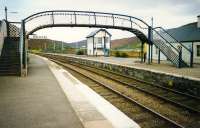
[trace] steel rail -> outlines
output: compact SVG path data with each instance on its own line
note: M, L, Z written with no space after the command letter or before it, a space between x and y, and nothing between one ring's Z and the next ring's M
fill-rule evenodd
M179 103L176 101L174 101L164 97L165 96L159 95L154 93L141 88L133 85L134 84L130 84L126 82L122 81L118 79L113 78L104 74L99 73L92 70L89 70L89 71L99 75L102 76L103 76L112 80L116 82L118 82L125 85L130 86L138 90L146 93L156 97L165 101L172 103L177 106L184 108L188 110L199 114L200 112L200 111L190 107L181 103ZM77 65L71 64L72 65L76 66L80 68L84 69L86 68ZM180 93L178 93L182 95L184 94ZM171 89L170 91L172 92ZM93 66L92 68L94 68Z
M126 75L121 74L119 73L104 69L88 65L87 64L88 67L95 68L99 70L100 70L114 74L119 75L119 76L127 78L132 79L139 82L153 86L164 89L168 91L170 91L174 93L177 93L181 95L190 97L195 99L200 100L200 97L199 97L185 93L178 91L165 87L159 85L153 84L149 82L143 81L139 79ZM77 63L83 65L85 64ZM49 54L47 55L51 55L53 54ZM70 57L68 58L72 58L74 57Z
M121 96L131 102L138 105L139 106L144 109L148 111L153 114L159 118L164 120L178 128L186 128L180 124L179 124L176 122L166 117L151 109L147 107L133 99L127 96L116 90L115 90L112 88L108 86L103 83L99 82L99 81L88 76L87 75L77 71L77 70L74 69L69 67L70 66L66 66L66 64L61 62L54 59L49 59L52 61L59 64L60 65L62 65L64 67L69 68L74 71L80 74L93 81L103 86L116 94Z
M200 111L199 110L192 108L191 107L181 103L179 103L176 101L174 101L165 97L161 95L156 94L154 93L141 88L133 85L134 84L130 84L126 82L116 79L113 78L104 74L101 74L96 72L92 70L89 71L99 75L103 76L112 80L116 82L118 82L122 84L126 84L125 85L133 87L138 90L146 93L156 97L163 100L171 103L175 105L183 108L188 110L192 112L198 113L199 115ZM160 89L165 90L172 92L176 94L179 94L187 97L191 97L196 99L199 100L199 97L195 97L184 93L173 90L157 85L150 84L151 85L149 86L154 86L158 88L162 88ZM88 65L88 67L93 68L100 70L103 70L105 72L113 73L117 75L120 75L122 77L126 77L128 76L124 76L124 75L112 72L102 69L101 69L94 67ZM74 64L70 64L76 66L80 68L84 69L86 69L82 67ZM147 84L148 84L150 83L147 83L143 81L139 81L139 82ZM86 65L82 64L80 65L84 65L84 66ZM132 79L134 78L129 78ZM70 62L69 60L68 62ZM80 64L79 62L78 64Z

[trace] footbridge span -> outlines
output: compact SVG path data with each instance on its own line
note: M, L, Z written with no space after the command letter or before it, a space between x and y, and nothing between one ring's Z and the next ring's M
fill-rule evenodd
M33 14L25 18L21 21L20 36L20 46L19 48L20 54L21 74L26 74L27 68L27 44L28 44L27 40L31 34L41 29L52 27L85 27L96 28L117 29L131 32L135 35L140 39L142 43L142 48L144 43L149 44L149 53L151 53L153 43L174 65L178 67L182 67L191 65L191 60L184 60L184 57L182 57L182 49L177 48L177 45L181 45L183 49L189 53L188 55L190 56L190 50L185 47L174 38L165 30L161 27L153 28L144 21L136 17L126 15L111 13L98 12L88 11L79 11L57 10L51 11L45 11ZM148 63L152 63L152 54L148 54ZM142 60L143 62L143 57Z

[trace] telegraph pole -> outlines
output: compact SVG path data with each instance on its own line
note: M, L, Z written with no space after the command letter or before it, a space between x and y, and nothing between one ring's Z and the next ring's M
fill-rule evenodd
M5 19L7 22L8 18L8 13L17 14L19 12L15 11L8 12L7 6L6 5L4 11L5 9Z
M5 18L7 22L7 7L5 5Z

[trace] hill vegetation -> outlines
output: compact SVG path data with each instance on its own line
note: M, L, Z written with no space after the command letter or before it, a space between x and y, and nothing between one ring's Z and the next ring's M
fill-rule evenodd
M127 51L125 50L130 51L136 51L140 50L141 46L141 44L140 40L136 37L132 37L130 38L126 38L114 40L111 41L111 46L112 50Z
M84 40L77 42L71 43L67 43L59 41L47 39L30 39L29 42L29 49L31 50L35 50L45 52L50 52L63 53L74 54L81 49L85 51L84 53L86 53L85 48L86 50L86 40ZM139 51L141 47L141 43L139 39L136 37L131 37L129 38L125 38L113 40L111 42L111 51L113 51L113 54L118 51L126 52L131 51ZM123 56L125 56L124 54Z

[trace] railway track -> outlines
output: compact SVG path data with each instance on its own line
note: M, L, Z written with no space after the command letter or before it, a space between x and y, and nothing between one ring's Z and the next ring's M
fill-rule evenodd
M174 104L175 105L185 108L196 113L200 114L200 98L192 95L187 94L170 89L165 87L151 84L143 81L139 81L135 79L128 76L125 76L121 74L109 71L104 69L100 69L95 67L88 66L78 63L71 62L63 59L60 60L60 61L69 63L78 67L80 67L88 70L91 72L101 75L114 81L119 82L128 86L134 87L134 88L149 94L165 100ZM56 58L59 59L61 58Z
M174 105L182 107L192 112L194 112L200 114L200 98L198 97L182 93L182 92L175 91L161 86L157 86L152 84L148 84L144 82L139 82L132 78L116 73L99 69L89 66L82 65L69 62L72 64L72 65L83 68L90 71L91 72L101 75L112 80L134 88L141 91L157 97L161 99L165 100L174 104Z
M143 88L145 84L134 80L130 78L124 77L123 75L115 74L111 72L106 71L94 68L95 67L88 67L83 65L77 64L65 64L67 63L65 62L70 63L64 59L63 59L58 56L47 56L57 63L69 69L79 73L83 75L96 83L102 86L92 86L90 87L102 95L105 99L108 99L111 103L116 100L118 105L120 106L121 103L124 104L127 111L123 111L124 106L121 108L119 107L120 111L121 110L138 123L143 127L157 127L157 126L161 128L164 127L186 127L195 128L199 127L198 109L188 106L180 104L176 105L177 106L182 107L177 109L178 108L171 107L167 102L173 103L175 105L174 101L172 102L165 98L160 97L160 96L164 92L158 91L160 95L159 96L156 96L152 94L153 89L152 91L151 89L151 93L148 93L147 88ZM147 93L153 100L149 101L158 100L161 107L162 106L166 106L165 109L168 107L175 111L170 111L165 113L161 108L156 105L152 106L148 104L147 106L148 102L144 103L145 102L139 102L140 100L135 94L135 98L132 94L133 92L136 93ZM111 94L108 92L101 94L102 92L97 90L99 89L97 88L105 88L108 90L106 91L111 90L116 94ZM173 94L173 96L171 93L175 93L173 90L168 90L165 93L169 94L170 93L170 95L174 97L178 95ZM189 95L185 95L181 93L177 93L178 94L184 96L191 97L196 100L199 100L198 97L194 97ZM133 102L138 105L133 105L139 107L141 108L139 109L134 109L130 106ZM103 80L97 78L102 77L107 79L106 82L102 82ZM134 114L134 110L138 110L138 114L135 113ZM150 114L145 116L143 115L143 113L147 113ZM128 101L128 103L124 103L123 99ZM160 87L154 86L157 88L153 88L158 90ZM117 98L109 98L115 96L116 97L117 94ZM129 108L133 112L128 112ZM130 93L126 93L130 90L131 90ZM173 112L177 114L175 114L171 113L171 115L170 112ZM135 90L137 89L138 90L134 92L134 88ZM112 82L113 86L110 86ZM148 122L148 118L146 117L150 117ZM154 98L159 98L159 100ZM142 92L137 92L137 91L141 91ZM181 113L182 115L183 117L181 117ZM182 118L184 117L188 117L186 118ZM179 97L178 100L180 100ZM91 72L89 73L86 72ZM139 114L140 116L137 115Z

